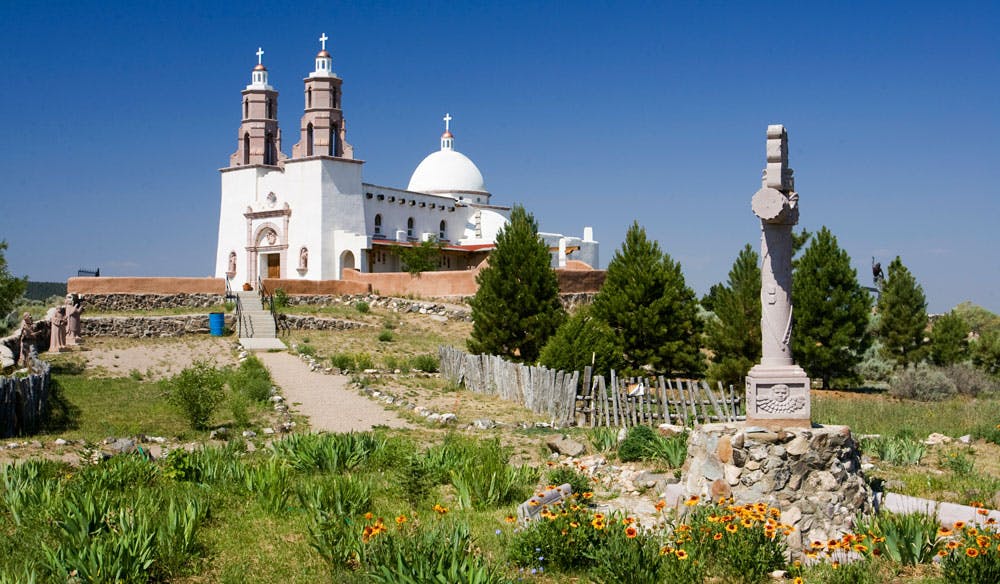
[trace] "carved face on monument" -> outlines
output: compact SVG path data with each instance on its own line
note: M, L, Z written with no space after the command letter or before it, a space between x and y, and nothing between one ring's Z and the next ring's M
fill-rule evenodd
M772 389L772 399L779 403L783 402L787 400L789 395L789 387L785 384L776 384Z

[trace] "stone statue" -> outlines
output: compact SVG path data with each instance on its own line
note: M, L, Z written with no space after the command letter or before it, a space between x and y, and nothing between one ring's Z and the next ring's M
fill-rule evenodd
M747 420L752 424L794 426L810 426L809 378L805 372L793 362L791 350L792 321L792 228L799 220L799 197L794 188L793 170L788 166L787 133L782 125L770 125L767 130L767 163L762 180L762 188L752 197L752 209L760 220L762 232L761 246L762 362L751 369L747 377Z
M885 280L885 276L880 263L876 261L874 257L872 257L872 269L874 285L877 288L881 290Z
M82 337L81 315L84 310L79 295L75 294L70 294L66 296L65 311L67 321L66 344L69 346L78 346Z
M236 272L237 256L235 252L230 252L228 259L228 266L227 273L230 278L234 276Z
M304 270L308 269L308 250L306 247L302 247L300 251L299 260L299 269Z
M66 331L67 323L65 307L58 307L52 315L50 319L50 337L49 352L61 352L66 346Z
M34 341L36 337L33 320L30 313L25 312L22 318L22 325L20 330L19 343L19 358L25 366L29 366L29 357L32 349L34 349Z

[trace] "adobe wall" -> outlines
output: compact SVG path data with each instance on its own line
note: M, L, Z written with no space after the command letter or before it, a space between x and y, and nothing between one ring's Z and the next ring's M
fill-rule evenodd
M465 297L475 295L477 287L475 280L478 270L454 271L424 272L418 277L404 272L370 273L361 273L355 270L344 270L343 280L367 284L372 291L384 296L405 296L410 295L429 298L454 296Z
M336 296L368 294L371 290L370 285L364 282L344 280L330 280L316 281L292 279L268 279L263 280L264 285L268 291L272 292L280 288L287 294L291 296L308 295L323 295Z
M605 281L606 275L606 270L555 269L559 285L560 294L578 294L595 293L599 291Z
M188 294L204 294L223 295L225 291L225 280L221 278L152 277L73 277L68 279L67 288L69 293L73 293L89 295L112 294L150 294L165 295Z

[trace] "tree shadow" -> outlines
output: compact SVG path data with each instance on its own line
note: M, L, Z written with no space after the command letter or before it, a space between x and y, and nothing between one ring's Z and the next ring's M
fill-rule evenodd
M81 409L67 399L58 381L52 378L48 399L48 414L40 429L44 433L56 433L79 429L79 418L81 414ZM52 371L55 372L55 366Z

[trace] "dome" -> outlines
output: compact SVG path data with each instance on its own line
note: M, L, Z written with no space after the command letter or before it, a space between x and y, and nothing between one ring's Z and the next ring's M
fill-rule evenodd
M482 174L475 164L466 156L456 151L444 148L427 156L418 166L412 174L407 190L411 191L437 194L448 193L466 192L488 194Z

